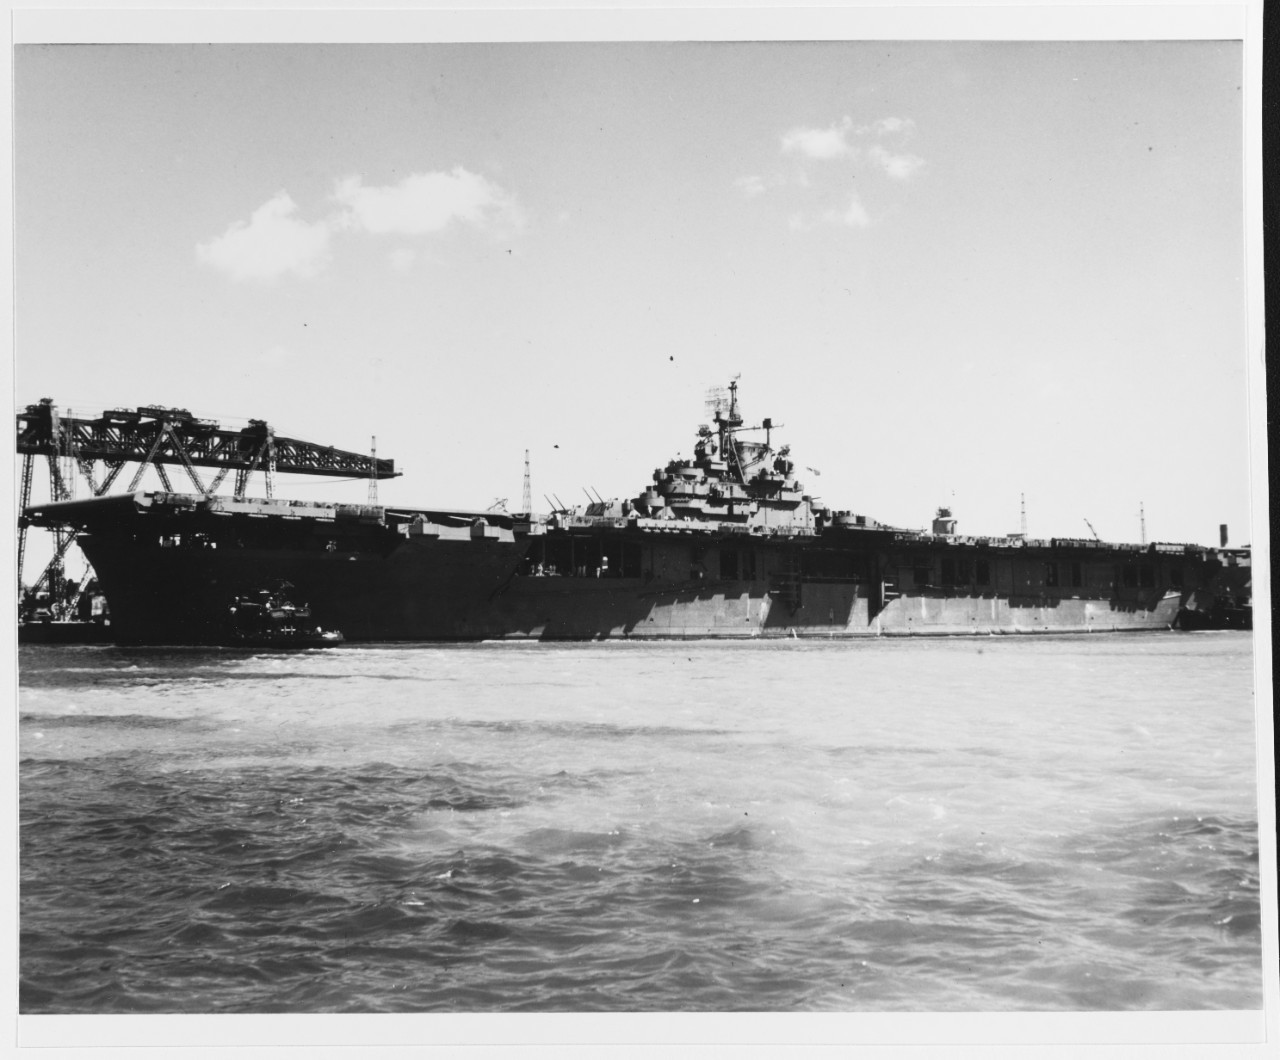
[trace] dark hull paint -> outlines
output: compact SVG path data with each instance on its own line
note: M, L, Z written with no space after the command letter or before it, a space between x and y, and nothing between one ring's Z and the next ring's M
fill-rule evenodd
M1181 597L1162 583L1144 589L1027 587L1024 568L1038 563L1005 555L991 558L992 585L986 588L924 588L893 595L878 577L887 556L849 543L844 551L856 573L844 578L799 578L780 588L778 572L784 563L783 550L759 547L759 576L749 579L690 579L687 540L649 542L646 577L544 577L518 573L529 543L522 541L406 539L390 550L345 553L279 548L195 549L146 547L127 540L85 536L80 540L110 602L114 638L129 644L218 643L224 635L220 623L229 599L249 587L282 577L292 584L291 596L309 605L316 623L342 632L347 642L500 639L700 638L905 636L1169 629L1177 616ZM913 564L940 549L916 545Z
M18 644L109 644L115 641L114 632L110 626L95 622L67 621L52 621L48 622L25 622L18 625Z
M291 596L309 606L318 625L341 632L347 641L432 638L481 639L491 628L485 617L490 596L510 577L520 556L513 545L487 541L404 547L389 555L268 549L200 550L142 548L87 537L81 544L98 577L111 608L112 624L118 643L220 643L225 637L223 621L230 599L247 589L276 578L292 582Z
M1251 606L1243 607L1219 607L1203 610L1185 609L1179 614L1177 628L1187 631L1230 630L1252 630L1252 615Z

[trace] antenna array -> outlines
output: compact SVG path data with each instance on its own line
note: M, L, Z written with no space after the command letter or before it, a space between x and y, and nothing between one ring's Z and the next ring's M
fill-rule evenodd
M714 418L717 413L727 412L731 404L729 391L727 387L713 387L706 391L704 402L707 415Z

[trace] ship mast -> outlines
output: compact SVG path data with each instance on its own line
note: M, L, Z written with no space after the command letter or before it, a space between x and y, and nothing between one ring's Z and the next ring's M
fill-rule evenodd
M715 418L718 434L719 450L726 463L739 482L743 482L744 478L738 446L733 436L734 431L742 425L743 421L737 406L737 381L735 377L728 386L730 396L728 413L723 413L718 407L715 412Z

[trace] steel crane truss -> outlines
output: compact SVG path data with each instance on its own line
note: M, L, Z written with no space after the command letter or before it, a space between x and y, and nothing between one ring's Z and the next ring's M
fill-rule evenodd
M104 460L112 477L124 463L137 462L144 466L183 465L200 493L213 493L217 486L205 487L194 469L202 466L220 471L217 484L228 471L275 471L306 475L386 478L395 477L394 461L277 435L265 421L253 420L242 430L224 429L215 421L198 419L186 410L147 406L132 410L112 410L95 419L61 416L47 399L18 415L18 452L72 457L82 466L97 496L105 491L92 476L94 461ZM134 489L141 476L135 476Z
M182 465L198 492L207 497L216 493L228 473L235 470L234 498L244 499L253 472L263 472L268 499L273 495L273 477L276 472L334 477L366 477L372 481L396 476L394 461L277 435L265 420L251 420L243 430L224 429L215 421L197 418L187 410L157 406L110 410L93 419L62 415L48 397L17 415L17 452L24 457L19 514L19 586L25 551L27 520L21 513L29 506L34 457L48 457L51 500L60 501L72 497L72 488L59 467L60 458L74 463L96 497L105 495L128 463L138 463L127 492L136 491L147 468L154 467L167 493L174 491L165 465ZM40 592L61 569L63 559L75 536L69 532L57 531L54 555L33 590ZM215 474L207 487L196 468L213 468ZM82 594L89 577L87 573L70 607ZM98 481L96 462L104 464L104 477Z

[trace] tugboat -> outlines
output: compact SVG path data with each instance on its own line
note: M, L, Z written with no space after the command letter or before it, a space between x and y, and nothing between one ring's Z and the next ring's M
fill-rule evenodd
M285 595L286 590L293 588L291 583L280 579L271 587L236 596L228 609L226 625L227 633L223 646L234 647L284 649L330 647L343 643L344 638L340 631L325 631L319 626L310 626L311 613L307 605L296 606Z

